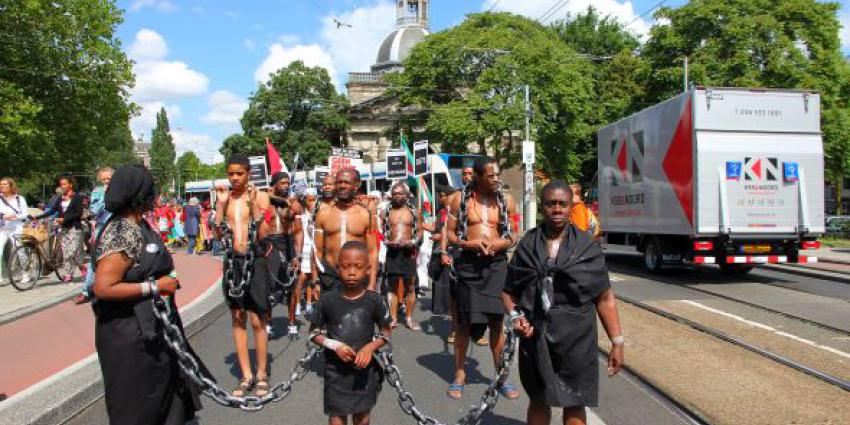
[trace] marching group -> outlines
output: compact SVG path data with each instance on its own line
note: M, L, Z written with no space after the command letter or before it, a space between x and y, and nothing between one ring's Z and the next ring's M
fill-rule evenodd
M544 222L519 237L515 201L502 190L497 161L483 156L463 172L464 189L437 188L440 207L433 220L426 220L410 201L410 189L402 182L392 184L387 202L379 196L359 197L360 175L350 167L324 179L319 188L293 192L289 174L276 173L267 192L249 185L250 165L246 156L234 155L225 163L230 187L216 187L213 209L191 200L182 212L190 252L200 239L221 241L224 257L222 292L231 314L232 336L241 377L231 395L263 397L269 394L268 327L275 302L287 304L291 333L298 333L296 318L303 294L311 341L325 348L324 409L331 424L367 424L381 387L382 373L372 354L385 345L400 322L412 331L421 330L414 317L417 295L417 269L423 238L428 237L433 247L428 265L434 313L451 315L455 373L446 394L455 401L464 395L467 350L471 340L490 345L494 364L498 365L505 341L503 318L509 314L513 331L520 335L519 377L530 398L528 424L549 424L552 407L563 407L564 424L585 423L585 407L597 404L598 383L596 325L597 315L612 343L607 373L616 374L623 363L623 337L603 255L593 231L599 226L580 199L580 190L556 180L547 184L540 195ZM95 248L94 310L96 317L96 341L106 387L106 403L111 424L183 424L200 408L197 386L179 371L175 355L158 335L160 329L150 307L150 296L161 296L176 310L173 294L180 288L168 248L168 220L176 220L157 197L151 173L142 166L124 166L115 172L102 200L108 214ZM498 392L507 399L519 398L519 390L509 382L499 382ZM249 357L249 324L254 336L255 369Z

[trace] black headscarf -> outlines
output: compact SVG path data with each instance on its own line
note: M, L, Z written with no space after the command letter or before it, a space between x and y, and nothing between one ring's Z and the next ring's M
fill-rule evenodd
M130 211L148 209L152 206L156 193L153 176L148 169L141 165L128 165L119 167L113 175L105 195L105 210L117 215Z
M277 172L272 175L271 180L271 185L274 186L281 180L284 179L290 179L290 175L286 172Z

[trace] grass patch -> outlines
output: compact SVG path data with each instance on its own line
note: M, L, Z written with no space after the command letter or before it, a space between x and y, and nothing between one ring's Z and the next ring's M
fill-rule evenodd
M827 238L820 239L822 246L833 248L850 248L850 239Z

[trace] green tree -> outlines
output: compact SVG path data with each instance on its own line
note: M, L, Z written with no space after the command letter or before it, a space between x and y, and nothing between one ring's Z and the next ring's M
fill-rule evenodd
M656 14L656 18L666 19L670 24L656 25L651 30L651 38L643 50L643 56L650 62L652 69L646 93L647 101L656 102L681 91L683 57L689 57L690 80L697 85L812 89L820 91L823 115L822 125L826 156L826 176L837 184L850 173L850 139L847 135L847 110L850 103L850 68L840 51L838 3L809 0L703 0L698 2L690 2L679 8L663 7Z
M172 180L175 176L175 149L170 131L170 127L166 112L163 107L157 114L156 119L157 123L152 132L152 140L149 152L150 156L150 167L158 186L161 191L172 184Z
M577 145L577 152L582 164L581 181L590 182L597 171L597 153L596 132L599 128L640 110L644 105L646 79L649 73L649 63L636 54L640 44L637 38L626 29L622 23L609 16L601 17L594 8L589 7L586 12L554 22L552 26L562 41L591 61L593 65L592 75L594 82L595 107L586 111L588 122L594 127L584 142Z
M461 25L430 36L415 47L405 62L405 73L390 76L391 88L405 105L416 105L424 109L424 124L429 140L442 144L442 150L449 152L464 152L471 148L479 152L490 152L506 166L516 165L520 156L524 124L523 85L529 84L530 88L539 162L543 169L551 175L575 179L580 173L582 160L577 153L577 145L586 142L592 129L588 117L593 107L592 67L588 61L578 56L572 48L559 40L555 31L529 19L508 13L483 13L469 15Z
M344 96L337 93L327 71L320 67L307 67L302 61L296 61L274 73L268 82L260 84L256 92L251 96L249 106L241 120L243 135L231 135L225 141L220 151L225 156L237 152L252 154L265 154L265 138L269 138L289 165L297 151L309 166L326 163L331 146L342 146L348 126L346 111L348 103Z
M122 20L122 14L114 1L94 0L81 0L66 2L42 2L27 0L6 0L0 8L0 106L0 146L6 153L0 160L0 169L22 180L47 181L58 171L69 171L78 174L90 174L96 166L118 151L131 152L123 138L114 136L127 127L131 111L126 94L133 82L130 63L122 51L115 29Z
M192 151L187 151L180 156L176 161L176 179L178 186L182 189L186 182L200 180L203 169L203 165L197 155Z

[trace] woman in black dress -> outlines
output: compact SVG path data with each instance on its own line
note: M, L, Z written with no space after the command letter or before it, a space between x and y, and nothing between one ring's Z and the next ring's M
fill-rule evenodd
M170 425L185 424L200 407L196 389L178 368L176 358L165 344L161 335L161 326L154 317L150 297L156 288L176 312L173 293L180 287L177 279L170 276L174 269L173 261L157 232L149 226L141 216L153 207L155 195L154 183L150 172L142 166L126 166L116 170L105 196L106 209L113 214L97 238L95 253L97 261L94 288L96 302L92 305L96 316L96 345L104 381L106 405L110 423L117 425ZM179 316L175 315L179 326Z
M527 232L519 243L509 266L509 275L503 293L503 302L522 338L519 347L519 371L522 384L530 399L527 415L528 425L550 424L552 407L563 407L563 425L586 424L585 407L597 406L598 389L597 333L596 320L597 314L613 344L608 359L608 375L616 374L624 363L623 339L615 299L601 247L590 232L582 231L568 222L572 193L564 183L556 180L546 185L542 191L544 224Z

